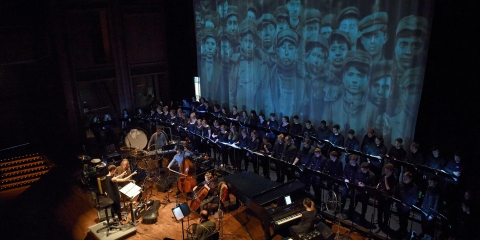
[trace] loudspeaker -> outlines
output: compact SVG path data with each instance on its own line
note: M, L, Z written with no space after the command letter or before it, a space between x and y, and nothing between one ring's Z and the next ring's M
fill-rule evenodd
M330 228L323 223L321 222L316 225L315 230L316 230L321 233L322 239L329 240L333 240L335 237L335 232Z
M163 179L157 182L156 186L158 191L161 192L167 192L172 186L173 182L175 182L175 179L171 179L168 178L164 179Z

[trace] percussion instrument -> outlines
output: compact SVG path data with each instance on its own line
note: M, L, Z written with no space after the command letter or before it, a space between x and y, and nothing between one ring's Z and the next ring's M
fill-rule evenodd
M124 144L128 147L130 147L136 149L144 149L148 143L148 139L147 135L144 130L143 130L139 128L133 128L126 134Z
M130 152L134 150L135 150L135 148L126 146L122 146L121 148L120 146L120 150L124 152Z
M92 158L90 156L84 155L78 155L77 158L82 161L88 161Z
M144 152L141 150L134 150L130 152L130 156L138 158L136 157L139 157L140 158L144 156Z
M96 159L92 159L91 162L91 163L95 165L96 164L100 163L102 161L98 158L94 158Z

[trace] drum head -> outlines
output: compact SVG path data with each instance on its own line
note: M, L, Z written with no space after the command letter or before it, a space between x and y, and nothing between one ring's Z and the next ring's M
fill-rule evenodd
M94 158L96 159L92 159L91 162L91 163L96 164L100 163L102 161L98 158Z
M139 128L132 128L127 134L125 137L125 141L124 142L126 146L135 148L136 149L144 149L148 143L148 139L146 134L145 131Z

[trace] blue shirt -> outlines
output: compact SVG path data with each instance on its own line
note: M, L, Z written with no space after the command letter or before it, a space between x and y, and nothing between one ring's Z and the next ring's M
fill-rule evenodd
M182 153L177 153L173 158L171 162L169 163L168 168L170 168L176 163L179 167L181 163L182 163L185 156L190 156L190 153L189 152L186 152Z

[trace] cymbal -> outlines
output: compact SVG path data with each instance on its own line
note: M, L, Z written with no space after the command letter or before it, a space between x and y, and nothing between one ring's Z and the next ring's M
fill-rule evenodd
M136 157L140 157L144 156L144 152L141 150L134 150L130 152L130 155Z
M86 155L78 155L77 158L82 161L87 161L91 159L91 157Z
M101 160L97 158L94 159L93 160L92 158L91 163L96 164L101 162Z
M136 148L131 147L124 146L120 147L120 150L125 152L129 152L134 150Z

